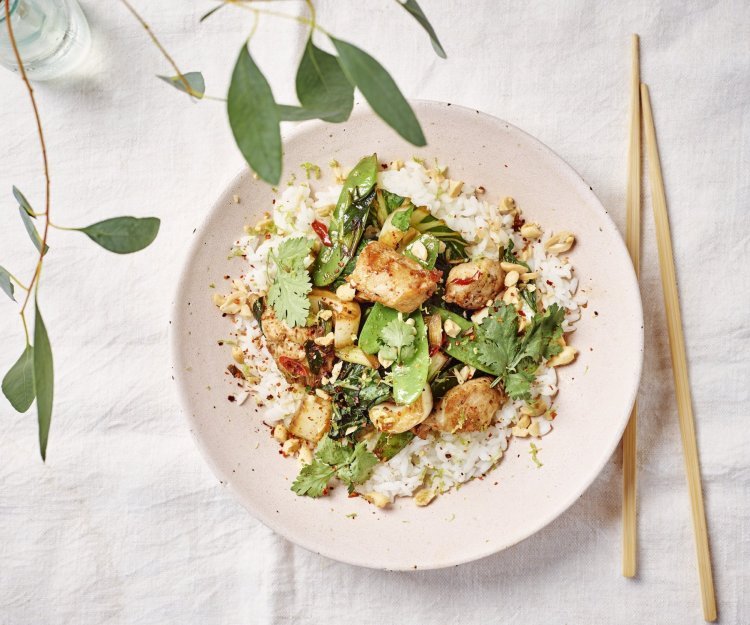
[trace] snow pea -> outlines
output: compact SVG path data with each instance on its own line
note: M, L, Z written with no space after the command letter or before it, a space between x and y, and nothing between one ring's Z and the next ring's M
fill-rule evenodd
M426 327L421 313L418 309L409 317L415 320L416 337L414 354L400 364L394 364L392 369L393 391L393 397L396 404L409 405L418 399L427 383L427 379L430 362L429 349Z
M328 228L331 245L322 248L316 259L312 272L312 279L315 286L323 286L331 284L342 271L355 252L365 228L370 209L375 199L375 187L377 179L378 164L377 155L373 154L362 159L351 171L345 181Z

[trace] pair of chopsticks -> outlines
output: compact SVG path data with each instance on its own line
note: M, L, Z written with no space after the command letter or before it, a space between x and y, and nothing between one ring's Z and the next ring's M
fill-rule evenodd
M642 111L658 251L680 428L691 507L704 619L715 622L717 614L702 489L683 330L678 295L670 228L664 186L648 87L640 82L639 37L633 34L632 46L630 134L626 204L627 218L626 242L637 276L639 272L641 169L641 107ZM623 575L633 577L636 571L636 431L637 407L635 404L623 438Z

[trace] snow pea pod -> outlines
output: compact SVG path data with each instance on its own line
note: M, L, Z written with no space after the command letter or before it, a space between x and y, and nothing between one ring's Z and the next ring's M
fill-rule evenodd
M416 335L415 344L416 348L413 355L399 364L394 364L392 369L393 391L393 397L396 404L409 405L416 401L420 396L426 384L430 362L429 349L426 327L421 313L418 309L410 316L415 322Z
M312 277L315 286L324 286L331 284L342 271L355 252L364 231L370 208L374 201L378 167L377 155L373 154L362 159L351 171L346 179L328 228L331 246L322 248L313 266Z

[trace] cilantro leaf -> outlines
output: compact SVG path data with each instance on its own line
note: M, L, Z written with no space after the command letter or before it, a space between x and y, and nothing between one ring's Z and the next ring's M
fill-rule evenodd
M352 486L363 482L367 479L372 469L379 461L377 457L367 450L364 442L360 442L354 448L348 464L338 469L337 474L339 478L353 490Z
M310 303L307 296L312 288L310 277L304 262L312 247L312 241L304 237L297 237L283 241L269 256L276 264L277 272L267 294L269 304L273 307L276 315L290 327L305 325L309 313Z
M407 231L410 226L410 221L414 207L411 205L406 208L397 210L391 217L391 224L396 228L403 232Z
M365 442L361 442L354 446L349 446L326 437L319 443L312 463L303 467L291 487L296 494L317 497L322 495L332 477L337 476L352 492L355 485L365 481L373 468L379 461L376 455L367 450Z
M316 452L316 456L322 463L333 466L343 464L349 461L350 449L328 437L326 437L321 440Z
M381 329L379 340L382 346L379 352L380 360L396 361L401 362L413 356L416 348L415 342L417 333L415 325L410 324L403 320L403 316L400 312L398 318L394 319Z
M312 245L312 240L302 237L297 237L284 240L277 248L274 256L278 267L288 271L292 271L303 265L304 260L310 252Z
M517 313L513 307L497 301L477 329L476 351L480 363L492 371L498 373L498 380L503 382L504 388L512 399L529 398L536 370L542 361L560 352L562 348L557 340L563 335L562 324L564 317L564 309L553 303L546 312L535 315L522 335L518 334L519 326Z
M301 496L320 497L335 473L335 469L321 461L315 460L312 463L304 466L293 483L291 489L297 494Z
M409 324L402 319L396 318L387 324L381 331L380 338L384 344L398 349L410 345L414 342L416 335L416 329L414 325Z
M525 333L521 345L521 350L517 358L518 363L527 356L537 362L551 357L559 353L563 349L557 341L562 335L562 323L564 319L564 309L553 303L544 313L535 315Z
M530 399L531 386L535 378L534 371L536 368L535 366L532 371L524 370L508 373L504 378L504 387L507 394L514 399Z
M273 308L279 318L291 327L305 325L309 313L310 303L307 296L312 287L309 275L306 271L289 272L279 270L268 292L268 302Z
M494 370L504 370L511 364L518 351L519 340L517 335L518 331L518 319L515 309L511 306L498 302L491 314L484 318L478 329L483 340L480 340L477 346L478 350L478 356L481 362Z

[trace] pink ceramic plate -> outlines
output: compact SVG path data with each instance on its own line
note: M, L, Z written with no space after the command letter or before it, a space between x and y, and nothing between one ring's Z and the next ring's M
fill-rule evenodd
M575 364L559 369L560 386L554 430L539 443L543 468L537 469L530 459L528 440L513 440L501 464L485 480L476 480L420 509L409 499L399 500L391 509L380 510L358 498L348 499L345 488L336 488L332 496L318 500L297 496L289 490L299 463L279 457L278 447L253 411L250 400L241 406L227 402L230 387L224 372L230 358L228 350L217 346L217 340L228 335L229 325L212 304L209 283L224 284L223 276L242 272L241 261L227 259L228 249L246 223L254 221L270 206L272 190L246 171L237 176L213 207L191 246L174 303L172 334L173 367L184 412L199 447L221 482L228 486L253 515L291 541L330 558L367 567L402 570L446 567L478 559L506 548L530 536L561 514L587 489L608 460L622 435L638 386L643 350L642 311L637 281L620 234L591 189L563 160L535 139L507 123L474 110L433 102L413 103L429 143L419 151L398 137L367 109L359 107L348 122L334 126L311 121L297 127L285 140L285 178L305 161L326 165L332 158L350 166L365 154L375 152L385 161L417 155L448 165L452 177L486 187L488 197L514 196L527 218L541 223L547 231L572 230L578 238L571 257L589 302L570 342L581 351ZM241 196L241 204L233 203L233 195Z

